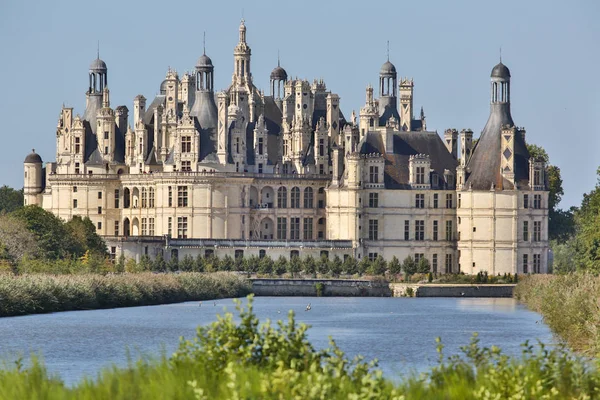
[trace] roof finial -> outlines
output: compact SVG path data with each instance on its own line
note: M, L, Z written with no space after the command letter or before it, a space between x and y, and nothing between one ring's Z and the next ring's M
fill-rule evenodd
M280 67L280 52L278 48L278 67Z
M502 63L502 50L501 45L499 51L500 59L500 63Z
M99 39L97 42L97 59L99 59Z
M205 55L205 31L203 33L203 55Z
M389 63L389 39L387 42L387 60Z

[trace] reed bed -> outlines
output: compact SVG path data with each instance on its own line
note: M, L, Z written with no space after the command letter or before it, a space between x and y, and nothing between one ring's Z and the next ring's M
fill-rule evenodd
M574 273L566 275L534 275L526 277L519 282L515 289L514 296L532 310L540 313L543 317L545 323L574 350L587 355L600 356L600 277L587 273Z
M0 276L0 317L52 312L138 306L151 305L221 298L241 297L251 292L251 286L248 280L234 273L220 272L216 273L194 273L160 274L148 273L100 275L96 274L70 275L48 275L44 274L16 275L5 274Z

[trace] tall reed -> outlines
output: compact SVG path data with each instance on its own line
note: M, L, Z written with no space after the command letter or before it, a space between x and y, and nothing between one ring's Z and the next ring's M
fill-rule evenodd
M0 274L0 317L63 311L153 305L159 304L219 298L246 296L252 290L248 280L233 273L218 272L209 274L197 273L163 274L144 273L111 275L88 274L82 275L49 275L43 274L21 275Z

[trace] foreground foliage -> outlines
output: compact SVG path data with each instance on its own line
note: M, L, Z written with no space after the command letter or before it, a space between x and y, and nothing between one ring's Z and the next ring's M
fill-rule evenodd
M438 340L439 364L421 375L410 375L395 383L382 376L375 363L366 363L360 356L350 361L332 340L328 349L316 351L307 340L307 326L296 323L291 311L287 321L260 325L253 311L251 296L245 309L238 301L239 322L235 322L233 315L227 314L209 326L198 328L196 337L188 341L182 340L178 350L169 358L165 355L157 359L132 362L124 370L114 367L104 370L95 380L85 379L69 389L58 378L50 376L41 362L34 358L30 367L24 368L21 362L0 372L0 398L21 399L193 399L197 400L216 399L396 399L600 399L598 363L590 363L571 355L561 348L550 350L541 345L536 349L525 343L521 357L514 358L504 355L497 347L481 348L476 334L460 355L444 358L442 345Z
M515 287L515 297L524 303L532 310L541 313L544 320L553 331L568 343L571 348L582 353L596 356L600 355L600 283L600 277L587 273L574 273L565 275L534 275L526 277Z
M223 273L207 274L190 273L166 274L141 273L139 274L107 275L90 274L86 275L0 275L0 317L51 312L135 306L152 305L206 299L239 297L250 293L251 287L247 280L234 274Z

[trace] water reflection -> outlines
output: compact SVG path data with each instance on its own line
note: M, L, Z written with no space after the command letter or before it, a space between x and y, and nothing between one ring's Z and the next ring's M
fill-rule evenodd
M459 310L475 312L479 311L484 312L505 312L510 313L515 311L518 305L515 299L507 298L459 298L457 301L457 306Z

